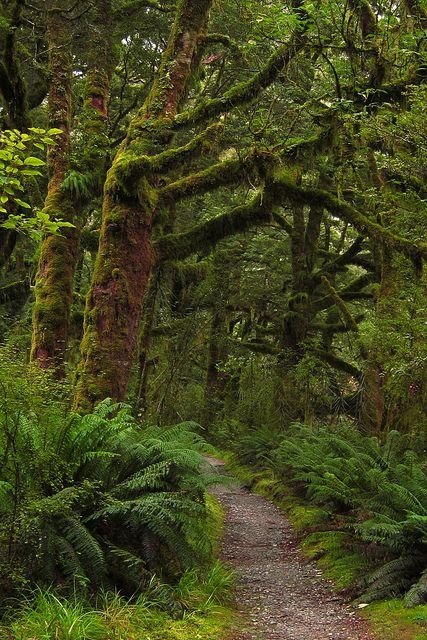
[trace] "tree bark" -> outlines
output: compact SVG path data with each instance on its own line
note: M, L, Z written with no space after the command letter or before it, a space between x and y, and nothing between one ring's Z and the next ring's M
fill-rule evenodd
M59 378L65 371L64 354L67 337L69 310L71 305L74 264L77 254L78 235L74 229L60 236L49 235L43 240L36 279L31 359L42 368L54 368ZM49 102L49 125L63 131L48 152L49 185L44 209L52 217L72 222L74 215L72 204L61 188L64 179L69 168L71 116L72 67L71 36L69 23L60 12L47 10L47 28L49 47L49 69L50 79Z
M60 128L63 132L57 144L49 150L48 165L50 176L45 209L51 216L73 223L75 227L60 235L48 235L42 242L39 265L36 280L31 359L42 368L52 368L58 378L65 375L65 358L67 349L74 276L79 255L79 239L82 222L81 210L84 203L80 195L65 187L64 181L70 168L70 153L72 70L71 30L69 22L56 3L54 8L48 9L47 16L49 47L49 66L51 81L49 96L49 121L51 127ZM111 6L108 1L97 0L92 10L92 31L88 55L88 71L86 80L81 130L84 147L77 170L83 175L91 177L91 186L96 193L97 185L102 184L105 171L106 128L107 112L112 67L111 56Z
M151 239L153 220L156 210L158 176L147 167L139 178L136 192L130 191L123 182L127 163L138 155L150 156L168 147L171 137L168 129L185 97L191 73L197 61L198 44L205 34L212 0L181 0L178 4L176 16L167 47L163 54L159 72L145 103L130 124L127 136L108 173L104 193L103 212L99 251L86 307L84 334L81 347L82 359L77 378L75 407L80 410L88 410L106 396L121 401L125 396L136 345L142 302L155 260Z

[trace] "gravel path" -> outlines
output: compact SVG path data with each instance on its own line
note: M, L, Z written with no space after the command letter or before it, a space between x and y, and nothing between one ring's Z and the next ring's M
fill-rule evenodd
M296 538L291 525L274 505L263 497L252 494L237 484L224 487L217 487L214 492L226 509L225 532L222 545L222 558L233 567L237 575L237 602L244 621L249 621L232 640L375 640L365 621L333 591L314 564L306 561L298 549ZM220 461L209 459L210 463L222 470Z

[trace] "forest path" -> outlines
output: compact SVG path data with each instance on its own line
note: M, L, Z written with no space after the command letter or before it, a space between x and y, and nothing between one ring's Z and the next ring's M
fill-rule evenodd
M236 591L238 607L242 614L243 627L232 640L374 640L374 635L369 630L366 622L334 592L314 564L305 560L298 548L296 537L292 527L277 507L265 498L251 493L236 482L227 486L219 486L213 491L226 510L225 530L222 545L221 557L228 564L232 566L237 575ZM222 462L210 457L208 461L222 472L224 467Z

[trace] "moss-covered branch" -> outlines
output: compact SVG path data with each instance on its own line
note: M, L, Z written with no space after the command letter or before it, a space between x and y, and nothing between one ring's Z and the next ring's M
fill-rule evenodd
M346 326L350 330L356 332L358 331L357 323L353 317L344 300L340 296L336 290L325 276L322 276L321 280L323 285L325 286L332 299L333 299L336 306L339 310Z
M209 269L209 263L206 259L201 261L190 263L182 261L169 262L168 267L173 273L175 278L180 280L184 288L187 288L188 286L198 284L203 281L207 274Z
M363 377L362 371L355 366L342 359L331 353L320 349L313 348L311 351L318 358L328 364L333 368L348 374L360 381Z
M212 165L201 171L191 174L168 185L159 191L159 203L176 202L184 198L205 193L224 186L247 180L252 184L260 177L263 179L269 165L274 165L277 161L276 157L268 152L263 153L255 149L248 152L241 157L228 159Z
M116 173L118 179L126 191L130 192L133 186L136 192L136 186L139 178L149 172L153 174L160 173L164 173L177 167L180 163L196 158L206 151L212 148L220 134L223 132L224 127L222 123L217 123L210 126L194 137L186 144L182 146L168 149L158 154L150 156L146 155L136 156L131 152L124 153L117 164Z
M349 302L359 300L371 300L373 297L373 292L369 290L368 291L362 290L376 279L374 273L366 273L352 281L352 282L340 291L338 295L344 301ZM313 301L313 311L318 312L329 308L336 304L335 298L330 294Z
M286 144L285 148L283 149L282 156L286 158L301 158L308 154L319 153L330 145L333 131L331 127L322 129L310 136L302 138L290 139Z
M335 273L339 271L353 261L354 257L362 251L365 240L364 236L358 236L354 242L348 247L348 249L331 262L327 263L323 265L322 270L323 274L329 273L327 274Z
M211 33L206 35L201 45L202 47L206 47L212 44L221 44L225 47L229 49L236 57L242 57L242 53L236 41L229 36L225 34L217 33Z
M247 204L239 206L228 212L196 226L186 233L176 234L169 234L158 240L155 246L158 255L161 260L181 260L197 252L210 250L221 240L233 234L243 232L255 225L255 224L271 220L271 205L264 193L260 192Z
M272 84L279 74L286 69L289 64L305 44L304 29L300 29L295 32L289 43L283 45L276 50L262 69L248 80L234 86L220 97L209 100L188 111L182 113L176 116L172 128L176 130L214 118L233 109L238 106L249 103L256 98L259 93Z
M255 353L270 355L279 355L282 353L281 349L271 344L265 342L259 341L246 341L232 340L233 343L239 346L250 350Z
M274 211L272 213L272 218L275 224L279 227L284 230L289 234L287 235L291 235L293 231L293 228L291 224L281 215Z
M367 286L371 284L375 281L375 273L365 273L355 279L348 284L340 293L341 297L345 297L356 293L361 291ZM344 299L350 299L349 297Z
M286 173L282 172L273 176L270 181L268 187L275 201L286 200L311 205L323 206L332 214L348 222L361 233L371 238L376 242L385 246L389 249L402 253L415 262L421 259L427 260L427 242L415 243L394 233L375 222L371 220L351 205L325 190L299 186Z
M326 334L332 335L340 333L348 333L348 328L345 323L339 322L335 323L321 322L312 322L310 325L310 330L314 330ZM365 314L359 314L354 317L354 321L358 324L365 318Z
M375 108L388 103L402 104L407 98L407 93L411 86L416 85L420 85L425 82L427 75L427 69L425 65L421 65L415 69L411 70L406 78L397 82L383 83L377 90L372 90L372 86L369 84L354 95L354 103L358 106Z
M160 202L176 202L182 199L198 194L202 194L222 186L226 186L232 184L241 179L244 172L244 165L240 159L231 159L213 165L201 171L191 174L171 183L159 191L159 196Z

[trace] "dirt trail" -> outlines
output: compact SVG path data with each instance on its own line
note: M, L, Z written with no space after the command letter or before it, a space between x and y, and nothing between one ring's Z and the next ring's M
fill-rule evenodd
M215 489L215 493L227 511L224 537L222 545L222 558L235 569L237 576L237 601L243 620L248 621L233 640L375 640L366 623L352 608L344 603L333 591L314 564L306 561L298 550L296 538L291 525L274 505L263 497L249 493L237 483L226 487L222 486ZM217 467L223 466L220 461L210 459L210 463Z

